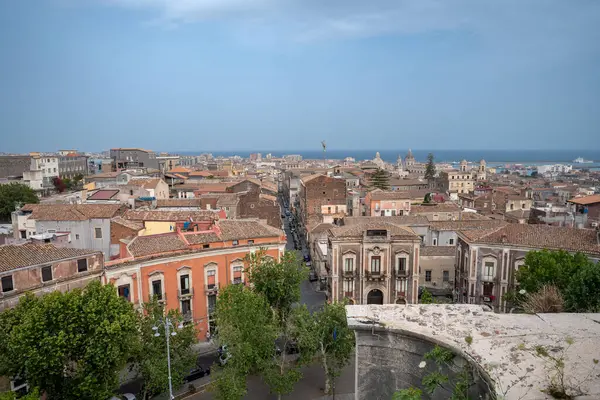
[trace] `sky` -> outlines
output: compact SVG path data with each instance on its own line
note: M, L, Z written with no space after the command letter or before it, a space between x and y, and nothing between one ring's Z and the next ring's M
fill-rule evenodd
M0 1L0 152L54 151L62 147L94 152L114 147L141 147L159 151L295 150L320 149L320 140L326 140L330 149L600 149L600 1L594 0L6 0Z

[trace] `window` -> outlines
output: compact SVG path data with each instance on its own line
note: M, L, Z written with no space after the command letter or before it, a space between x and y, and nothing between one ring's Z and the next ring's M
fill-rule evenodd
M132 188L130 191L130 195L133 195L134 194Z
M182 295L189 294L190 292L190 284L189 275L187 274L180 276L180 287L181 293Z
M327 207L327 213L330 214L331 214L331 207Z
M432 271L430 270L426 270L425 273L425 281L427 282L431 282L432 276Z
M397 272L405 272L406 270L407 259L404 257L398 257L397 260Z
M514 210L514 203L511 203L510 206L510 210Z
M42 282L45 282L50 281L53 279L52 272L52 267L50 266L45 266L44 268L43 266L41 270L42 274Z
M124 298L128 301L130 301L130 285L128 284L126 285L122 285L118 287L118 294L119 296Z
M78 240L79 240L79 234L75 234L75 239Z
M493 280L495 273L495 262L490 261L486 261L484 264L483 279L486 280Z
M101 239L102 237L102 229L97 227L95 229L95 238L97 239Z
M184 317L184 318L189 320L191 317L191 301L188 299L181 301L181 312Z
M158 299L157 300L161 301L163 296L162 295L162 281L160 280L155 280L153 281L152 282L152 295L156 297Z
M437 246L437 238L433 238L433 246Z
M381 257L379 256L372 256L371 261L371 273L374 274L380 274L381 270Z
M27 234L26 231L20 231L20 237L21 239L25 239L27 238Z
M352 258L345 258L344 261L344 271L347 272L352 272L354 268L353 263L354 265L354 259Z
M232 243L233 246L237 246L239 243L239 241L237 240L233 240Z
M243 283L242 276L243 270L243 266L234 266L233 269L233 283L235 284L239 284Z
M207 274L207 288L210 289L214 289L216 285L216 281L215 283L216 277L216 270L212 269L214 270L208 270L206 274Z
M454 240L455 239L451 238L449 240L449 245L454 245Z
M77 260L77 266L78 272L86 272L88 269L88 264L87 259L81 259Z
M13 290L14 290L12 275L8 275L10 276L5 276L1 278L2 291L3 293L12 291Z
M526 206L525 203L522 203L521 205L523 210L524 209L525 209Z
M443 272L443 282L449 282L450 280L450 276L449 271L445 270Z
M253 245L254 244L254 240L248 240L248 245Z
M347 297L351 297L353 296L354 288L354 281L352 280L346 280L343 282L344 296Z
M215 295L209 295L208 298L208 311L209 315L213 314L215 312L216 308L217 296Z
M211 247L210 246L209 244L203 244L203 249L207 249Z

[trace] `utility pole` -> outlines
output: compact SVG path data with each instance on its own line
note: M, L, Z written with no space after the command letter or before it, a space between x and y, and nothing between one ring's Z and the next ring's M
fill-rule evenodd
M175 336L177 333L173 330L171 332L171 328L175 329L170 318L167 316L159 320L160 324L164 326L167 350L168 377L169 389L169 400L174 400L172 385L171 365L170 354L170 336ZM154 336L157 337L161 335L158 331L159 328L156 325L151 328L155 331ZM181 330L184 326L181 323L176 327Z

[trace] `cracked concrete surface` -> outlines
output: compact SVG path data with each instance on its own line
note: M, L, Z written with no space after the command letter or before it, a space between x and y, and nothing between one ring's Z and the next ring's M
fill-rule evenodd
M394 349L402 347L402 338L414 338L445 346L466 359L474 362L486 372L494 390L499 398L526 400L551 399L552 397L543 392L550 384L551 376L557 372L546 358L537 355L536 346L542 346L552 355L561 357L564 352L565 370L565 380L576 399L600 399L600 342L600 314L497 314L487 311L477 305L447 305L430 304L426 305L358 305L346 307L349 326L357 331L357 354L361 354L361 345L370 349L365 354L380 346L392 356ZM370 382L361 382L361 376L368 368L360 368L359 363L364 357L357 359L357 398L363 398L359 392L369 389ZM384 334L399 336L393 340L383 340ZM414 363L416 359L399 356L404 360ZM418 361L413 368L418 371ZM365 334L369 332L371 337L367 339Z

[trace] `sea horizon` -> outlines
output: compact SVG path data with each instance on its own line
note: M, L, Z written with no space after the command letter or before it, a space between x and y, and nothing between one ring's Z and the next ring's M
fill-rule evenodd
M595 161L593 164L600 163L600 150L473 150L423 150L415 149L411 151L417 162L425 162L428 154L433 152L436 163L449 162L458 162L464 159L470 162L477 162L482 159L488 163L568 163L573 164L573 160L580 157L586 160ZM347 157L351 157L358 161L374 159L378 150L327 150L323 155L323 151L313 150L293 150L283 151L279 150L271 151L267 150L243 151L206 151L174 151L173 154L186 155L199 155L205 153L210 153L216 157L229 157L238 156L246 158L255 153L261 153L263 157L270 153L274 157L281 157L285 155L300 155L305 159L325 159L341 160ZM396 149L394 150L379 150L380 156L384 161L392 163L396 161L399 155L404 159L409 149ZM584 166L587 164L574 164Z

